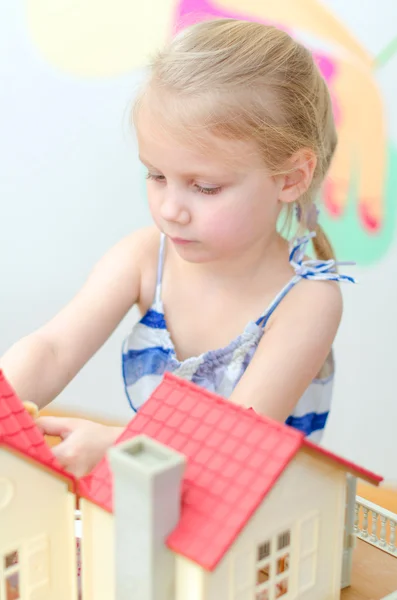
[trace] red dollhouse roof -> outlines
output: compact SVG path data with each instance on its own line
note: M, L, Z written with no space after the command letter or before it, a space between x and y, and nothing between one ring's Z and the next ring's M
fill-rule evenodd
M73 476L64 471L49 447L46 442L42 433L24 407L22 403L0 370L0 445L5 447L35 461L44 467L65 478L65 477L71 482L75 482Z
M253 411L235 405L190 383L166 373L162 383L129 424L117 443L131 438L139 434L145 434L182 453L188 458L182 486L182 501L180 522L167 539L167 544L170 549L189 558L210 571L214 568L295 455L304 445L315 452L341 464L346 470L365 477L375 483L379 483L380 478L320 448L305 441L301 432L258 415ZM112 475L106 458L88 475L79 481L79 493L108 511L112 512Z

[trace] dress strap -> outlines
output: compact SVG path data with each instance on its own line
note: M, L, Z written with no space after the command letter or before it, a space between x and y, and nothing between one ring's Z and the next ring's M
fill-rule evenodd
M154 307L157 312L163 312L162 293L162 284L164 264L165 252L165 242L166 238L164 234L165 233L161 233L160 240L158 260L157 273L156 286Z
M274 299L270 305L257 321L257 325L265 326L268 320L281 301L296 284L303 279L323 281L332 281L356 283L355 279L349 275L339 274L336 268L340 266L354 265L354 262L338 262L332 259L326 261L318 260L304 260L307 251L307 247L316 234L312 232L306 236L294 239L291 244L290 249L289 261L295 272L293 277Z
M338 262L332 259L326 261L318 260L310 260L304 261L308 245L316 235L314 231L306 236L293 240L290 251L289 260L291 265L294 269L296 274L302 278L314 280L329 280L334 281L356 283L356 280L350 276L337 273L337 267L342 266L356 265L354 262Z

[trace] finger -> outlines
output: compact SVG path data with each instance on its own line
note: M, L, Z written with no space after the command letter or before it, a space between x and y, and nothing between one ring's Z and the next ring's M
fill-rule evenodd
M43 416L45 417L40 417L36 420L36 424L44 435L57 436L61 437L63 439L69 435L71 430L69 419L65 418L48 416Z
M24 408L33 419L36 419L39 413L39 411L38 406L34 403L30 401L24 401L23 404Z
M52 449L55 456L63 468L76 477L81 477L87 473L89 469L85 463L81 458L81 454L75 444L76 443L69 438L63 441Z

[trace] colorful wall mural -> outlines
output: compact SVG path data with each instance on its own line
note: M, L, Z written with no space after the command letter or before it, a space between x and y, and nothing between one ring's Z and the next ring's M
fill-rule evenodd
M373 263L385 255L395 235L397 180L397 141L389 139L384 103L376 77L397 50L397 38L388 43L378 56L373 56L328 9L320 0L208 0L146 0L138 6L130 0L115 0L111 2L81 1L27 0L27 23L31 38L43 57L54 67L78 78L102 78L117 77L144 66L150 54L175 32L198 20L226 17L254 20L275 25L286 30L310 47L330 89L339 135L339 145L322 193L322 222L334 243L337 255L342 259L354 259L361 265Z

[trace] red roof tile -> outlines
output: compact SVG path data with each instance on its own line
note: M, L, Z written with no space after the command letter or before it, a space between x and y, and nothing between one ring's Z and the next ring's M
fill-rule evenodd
M186 455L188 459L182 490L182 507L180 523L168 539L168 547L196 561L206 568L213 569L302 444L302 434L293 429L269 420L258 419L256 414L234 405L191 384L167 375L162 383L128 426L117 442L122 441L143 433ZM112 478L106 458L87 476L79 481L79 490L82 496L88 497L108 511L112 511Z
M47 468L70 480L74 481L73 477L63 469L45 441L44 437L32 418L25 409L22 403L0 370L0 446L4 446L16 451L25 456L36 461Z
M292 428L258 415L253 411L235 405L190 383L166 373L163 381L129 424L117 443L141 434L145 434L182 453L188 458L182 486L182 502L180 523L168 538L167 543L170 549L189 558L210 571L214 568L287 466L305 442L302 433ZM79 481L79 493L108 511L112 512L112 475L106 458L90 474ZM336 457L349 470L350 464Z

